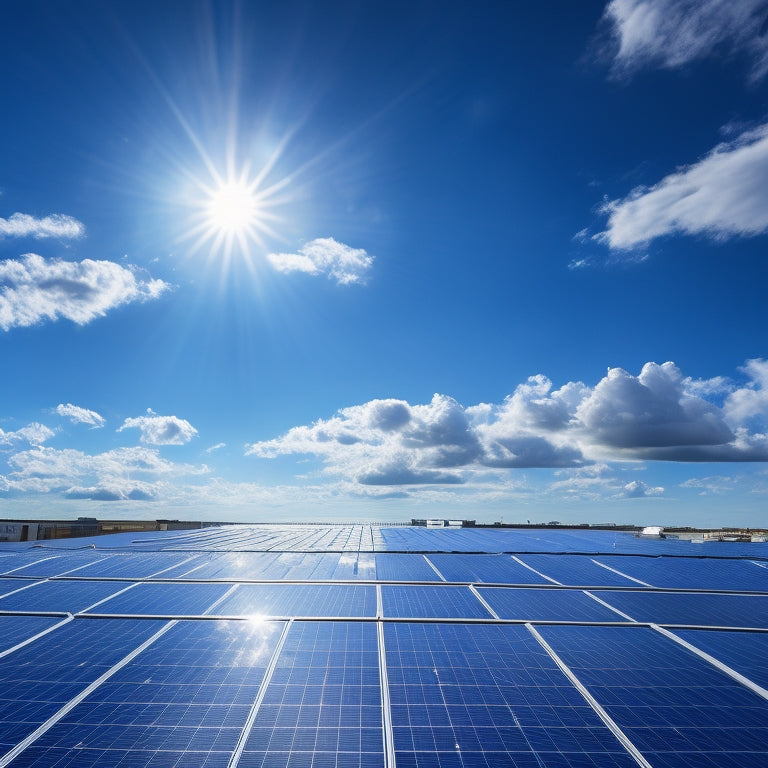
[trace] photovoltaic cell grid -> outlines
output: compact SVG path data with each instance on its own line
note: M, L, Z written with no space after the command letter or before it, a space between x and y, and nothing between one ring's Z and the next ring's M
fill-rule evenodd
M614 532L402 528L272 525L114 536L1 549L0 620L0 766L207 766L444 766L621 766L638 764L573 683L580 680L654 766L765 766L766 699L768 632L677 628L673 634L753 681L754 691L670 638L646 626L603 627L594 622L632 623L578 589L558 588L549 578L566 586L593 587L589 592L640 622L765 627L768 595L688 593L684 589L763 591L767 550L763 545L709 545L727 557L692 557L689 543L640 540ZM570 681L527 626L500 623L504 620L531 622L577 676ZM112 618L64 617L88 609ZM307 617L286 624L260 616ZM518 584L532 587L486 587L482 584ZM154 614L165 619L116 618ZM552 621L577 622L572 626L551 626ZM16 614L54 612L58 617ZM240 622L217 617L242 615Z
M768 702L747 690L715 667L691 655L649 628L544 626L539 631L580 680L654 766L698 765L748 768L768 765Z
M342 768L384 768L384 749L378 655L377 632L374 624L293 622L245 746L240 766L244 768L273 768L293 766L338 766Z
M288 617L376 617L376 593L374 585L289 584L267 585L244 584L238 586L236 590L216 606L215 613L219 615L248 615Z
M637 766L628 754L525 627L495 625L387 624L385 632L395 750L398 766L560 766Z
M237 743L280 633L281 623L270 623L257 627L247 623L221 621L212 626L198 622L180 622L105 682L36 741L14 765L48 768L52 766L174 766L225 766Z

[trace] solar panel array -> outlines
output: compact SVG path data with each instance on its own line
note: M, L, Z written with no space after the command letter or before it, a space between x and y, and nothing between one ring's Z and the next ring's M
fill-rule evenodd
M437 529L359 525L257 525L0 545L0 768L84 766L242 768L547 767L765 768L768 763L768 544L699 544L600 531Z

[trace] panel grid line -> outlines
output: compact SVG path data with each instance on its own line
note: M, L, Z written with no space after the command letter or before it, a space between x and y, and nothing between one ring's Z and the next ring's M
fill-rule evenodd
M529 622L526 626L543 648L575 687L635 761L643 768L653 768L653 767L605 710L543 637Z
M279 657L290 629L294 621L291 619L286 622L261 682L256 698L252 705L246 722L242 730L236 746L227 765L227 768L236 768L241 758L246 743L251 732L260 708L277 665Z
M0 758L0 768L4 768L19 755L57 723L89 695L107 680L129 663L178 622L175 620L171 620L145 641L115 664L68 702L17 745Z
M764 699L768 700L768 691L764 688L704 651L676 635L672 632L658 625L651 623L650 627L698 656L711 664Z

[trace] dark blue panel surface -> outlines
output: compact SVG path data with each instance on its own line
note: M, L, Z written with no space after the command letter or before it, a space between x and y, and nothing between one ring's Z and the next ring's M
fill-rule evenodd
M201 615L218 599L226 593L230 586L226 584L187 584L165 583L139 583L129 589L96 607L93 612L101 614L168 615ZM116 582L120 589L124 589L127 585Z
M76 619L0 660L0 753L4 753L23 739L74 697L163 626L163 622L147 621Z
M593 591L604 601L624 612L638 622L652 622L660 624L681 624L768 628L768 596L646 592Z
M58 618L19 616L0 616L0 652L4 651L53 626L62 620Z
M153 576L162 576L166 578L171 569L176 570L183 561L191 560L188 555L172 554L129 553L131 554L114 554L98 562L94 559L93 563L76 574L83 577L146 578ZM190 562L187 567L191 569L194 565Z
M571 554L526 554L519 556L521 560L545 575L564 585L581 586L636 586L636 582L611 571L596 564L590 556ZM613 568L619 568L614 563Z
M768 703L714 667L650 628L541 626L540 633L653 765L724 765L721 756L738 756L741 766L768 766Z
M492 616L467 586L434 586L382 585L381 589L382 593L383 613L385 617L412 618L488 618Z
M377 633L375 624L332 622L325 623L301 622L292 625L244 750L239 766L365 766L369 768L384 768L381 699L379 679Z
M501 619L509 619L533 621L570 621L583 622L624 621L621 616L580 591L564 589L486 588L479 587L478 591L498 615Z
M22 588L29 587L34 584L39 582L33 579L7 578L0 578L0 597L16 591ZM0 601L0 610L5 610L3 607Z
M525 627L492 625L394 624L385 626L385 641L397 766L443 765L492 766L595 766L637 768L635 763Z
M545 584L547 580L515 561L511 555L472 555L450 554L430 554L428 557L448 582L473 582L523 584Z
M96 751L100 755L98 766L226 765L244 726L283 626L277 623L221 622L180 622L90 695L24 753L24 765L40 768L56 765L79 765L73 757Z
M217 615L299 616L312 617L351 617L363 616L372 617L376 615L376 593L374 585L314 584L242 584L214 610Z
M95 603L125 588L127 584L118 582L82 581L62 581L39 582L28 589L0 598L0 610L9 611L68 612L74 613L84 610Z
M764 688L768 690L768 633L755 633L739 631L682 630L674 630L675 634L743 675Z
M714 557L703 558L687 557L613 557L601 556L596 559L628 575L657 587L680 589L702 589L756 591L768 592L768 568L763 568L748 560L731 560ZM705 546L718 547L717 542Z
M438 575L421 554L383 554L377 553L375 557L376 565L376 579L395 581L442 581Z

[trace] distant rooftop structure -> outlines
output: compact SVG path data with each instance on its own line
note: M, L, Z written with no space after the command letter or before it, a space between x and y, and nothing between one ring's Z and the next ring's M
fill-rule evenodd
M619 530L281 524L115 533L102 537L0 543L0 767L197 768L455 768L478 766L530 768L755 767L768 765L768 543L724 542L702 548L682 539L644 538Z

